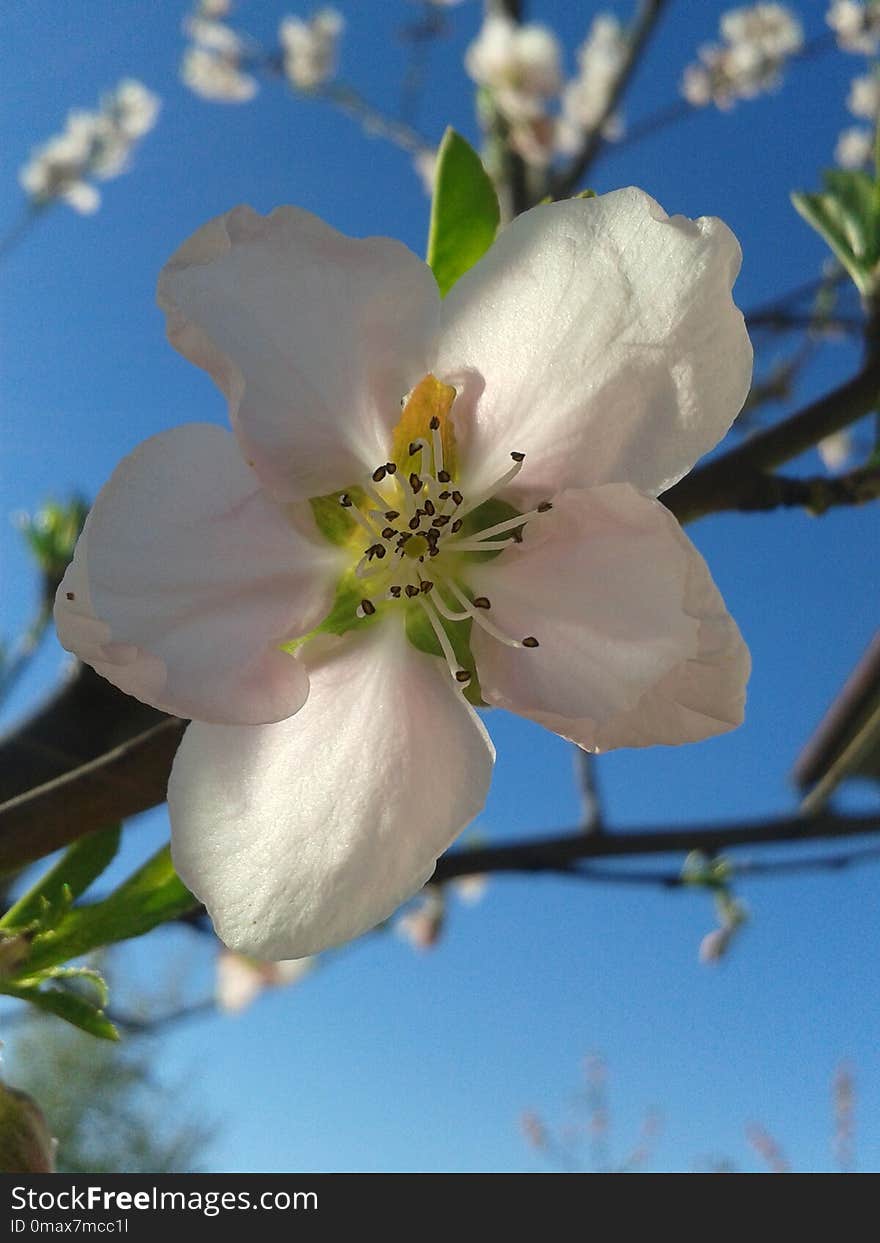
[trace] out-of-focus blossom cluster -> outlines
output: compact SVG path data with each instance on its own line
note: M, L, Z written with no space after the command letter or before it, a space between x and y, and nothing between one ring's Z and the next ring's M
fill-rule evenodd
M753 98L779 85L781 71L788 59L803 48L803 30L800 22L787 6L777 3L760 3L755 5L733 9L723 15L720 24L721 42L702 46L698 52L698 60L685 68L681 88L686 101L697 107L713 104L727 110L738 100Z
M397 922L396 929L399 935L414 948L423 951L434 948L440 940L446 917L446 894L449 890L464 904L472 906L478 904L485 895L488 882L483 874L463 875L443 886L428 886L413 905Z
M838 45L844 51L873 56L880 50L880 2L875 0L833 0L827 12L827 23L836 32Z
M228 17L231 7L230 0L201 0L194 11L185 19L184 30L191 42L184 54L181 66L181 79L196 95L213 102L242 103L251 100L257 92L258 84L253 75L245 71L247 52L244 40L221 19Z
M335 9L327 8L319 11L306 20L293 16L284 17L279 28L279 37L282 49L285 74L292 85L301 90L313 90L332 78L336 71L339 40L345 25L343 17Z
M817 450L824 465L831 474L839 473L851 463L855 456L856 449L854 437L850 429L846 428L819 441L817 445Z
M555 34L545 26L534 24L518 25L506 16L490 15L466 53L465 66L472 79L489 94L508 127L510 145L529 165L546 168L558 154L571 155L582 146L588 134L603 122L608 102L626 56L628 41L616 17L601 13L594 20L588 37L577 53L578 71L571 81L564 83L561 46ZM622 128L618 119L602 126L605 137L619 137Z
M847 109L859 121L871 123L847 127L840 134L835 150L835 160L841 167L854 169L861 168L873 161L875 148L875 132L880 112L880 76L876 69L853 78L847 100Z
M275 962L260 962L223 948L217 959L215 986L215 998L218 1008L227 1013L238 1013L250 1006L265 989L288 986L297 983L316 967L316 959L311 957Z
M160 106L159 98L135 79L125 79L102 100L99 111L76 110L69 113L64 130L34 151L20 172L20 184L36 206L62 199L81 214L92 214L100 206L100 192L91 181L112 179L128 170L132 151L140 139L155 126Z

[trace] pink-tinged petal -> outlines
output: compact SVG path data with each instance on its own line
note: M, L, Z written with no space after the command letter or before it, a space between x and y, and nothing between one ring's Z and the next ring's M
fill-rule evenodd
M485 701L531 718L590 750L694 741L727 731L742 722L750 661L748 651L703 561L672 515L660 503L617 483L584 492L567 491L554 500L554 509L528 525L524 539L469 574L473 590L491 599L490 619L513 638L537 637L540 647L510 649L474 626L472 647Z
M459 428L468 438L466 483L482 488L510 466L509 452L526 453L524 468L510 496L529 500L568 488L624 481L655 495L669 487L720 440L743 405L750 384L752 353L742 316L730 296L742 255L733 234L719 219L668 217L650 196L632 187L596 198L536 207L508 225L481 261L459 281L443 303L437 376L447 379L470 372L473 377L460 402Z
M268 488L281 500L303 499L350 486L386 459L390 432L399 417L401 399L429 369L440 297L428 266L400 243L386 238L351 239L341 234L308 212L285 206L264 217L244 206L206 224L176 252L159 277L158 299L167 314L169 340L186 357L209 372L228 399L231 418L244 452Z
M173 861L184 882L206 903L220 938L233 949L261 958L282 959L306 956L351 939L380 923L429 879L437 857L484 806L495 752L482 723L452 684L443 661L416 651L407 641L399 618L392 618L361 634L347 636L315 651L307 644L301 658L310 663L310 697L299 715L281 724L254 728L190 725L176 757L169 787Z
M311 630L329 610L340 569L337 549L308 534L309 514L293 515L270 498L241 457L231 434L215 426L195 424L158 434L123 460L96 499L56 598L55 613L59 641L123 691L174 715L207 721L251 724L282 719L299 710L309 691L304 668L290 655L279 650L279 644Z

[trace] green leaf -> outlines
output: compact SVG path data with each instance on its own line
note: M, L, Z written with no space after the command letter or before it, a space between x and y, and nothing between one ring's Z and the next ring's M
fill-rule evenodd
M880 211L876 181L864 171L830 170L824 174L825 191L818 193L793 193L791 197L795 209L825 240L863 294L870 294L876 286L878 263L880 259Z
M64 910L102 874L117 853L120 837L119 826L90 834L73 845L54 866L39 879L6 913L0 921L1 929L22 928L37 922L46 928L63 915Z
M90 1034L103 1039L118 1040L119 1034L116 1028L98 1007L80 995L68 989L53 986L41 987L32 981L14 985L4 982L0 990L5 994L27 1002L44 1011L51 1013Z
M442 296L479 260L493 242L499 225L500 213L495 189L478 155L456 131L448 127L439 148L428 243L427 261L433 272Z
M185 887L173 869L169 850L166 845L104 901L70 908L54 929L38 935L34 941L31 955L26 964L29 975L79 957L102 946L142 935L158 925L197 908L198 901Z

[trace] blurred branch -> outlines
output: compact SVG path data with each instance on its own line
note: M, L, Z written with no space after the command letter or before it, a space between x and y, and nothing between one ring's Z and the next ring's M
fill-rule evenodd
M669 0L641 0L628 34L628 47L617 78L609 92L603 111L588 134L581 150L566 168L560 171L551 181L551 194L554 199L566 198L575 192L604 144L603 130L615 112Z

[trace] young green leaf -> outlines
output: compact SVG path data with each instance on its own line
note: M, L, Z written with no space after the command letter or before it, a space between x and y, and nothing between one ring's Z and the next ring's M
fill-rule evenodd
M23 928L36 922L52 924L53 915L61 916L72 901L86 891L93 881L102 874L117 853L120 836L119 826L90 834L80 840L67 850L61 859L41 877L6 913L0 921L1 929Z
M427 261L433 272L442 296L479 260L494 240L500 220L500 212L495 189L478 155L455 130L448 128L439 147L428 243Z
M118 1040L120 1034L100 1008L82 996L68 989L53 986L41 987L35 981L13 985L4 981L0 987L2 993L30 1003L39 1009L51 1013L90 1034L103 1039Z

